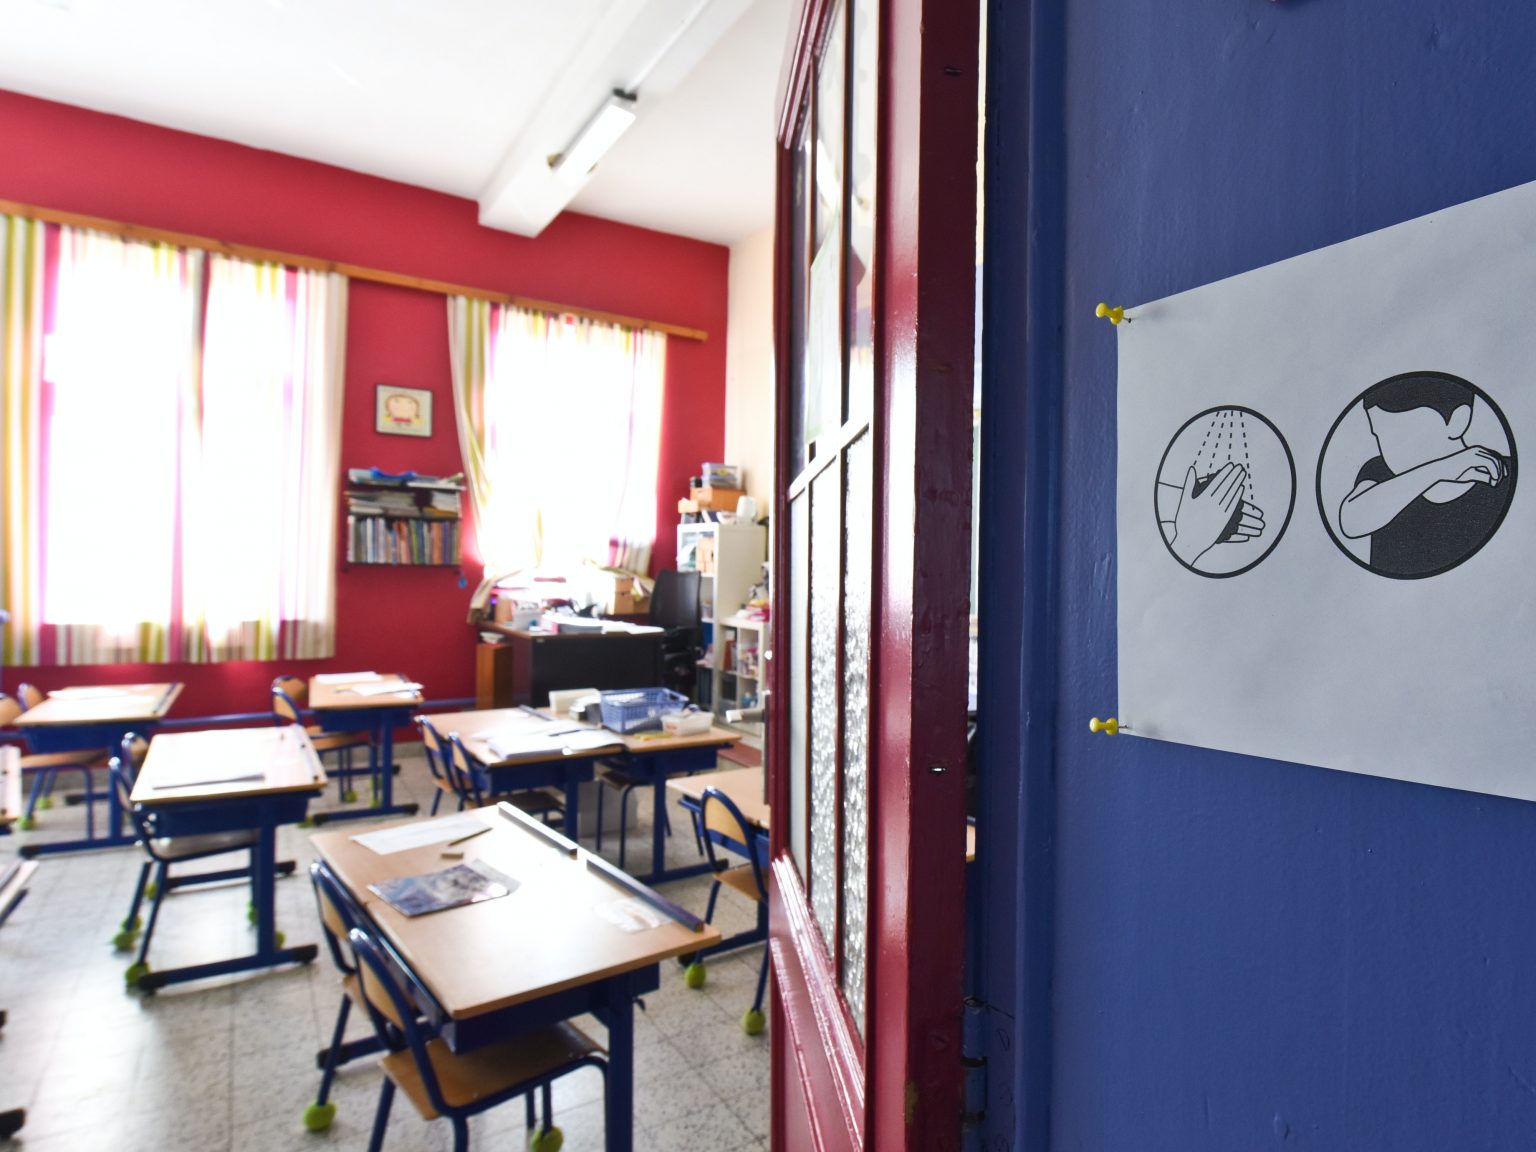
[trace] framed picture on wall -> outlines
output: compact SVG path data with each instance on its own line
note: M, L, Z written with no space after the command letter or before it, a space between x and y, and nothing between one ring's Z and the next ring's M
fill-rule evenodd
M432 433L432 393L426 390L383 384L376 385L376 432L419 437L430 437Z

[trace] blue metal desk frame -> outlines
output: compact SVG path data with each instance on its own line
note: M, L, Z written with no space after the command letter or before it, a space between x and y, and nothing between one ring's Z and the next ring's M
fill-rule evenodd
M562 788L564 800L563 828L566 836L574 841L579 836L579 784L594 780L596 761L606 758L603 754L562 756L559 760L524 760L495 764L486 764L470 754L475 766L486 776L487 794L494 795L517 790L553 786Z
M630 777L644 780L651 785L654 794L651 871L645 874L637 874L635 878L647 884L655 884L707 873L712 869L707 861L670 869L665 867L664 824L660 817L666 803L666 783L669 777L694 774L715 769L719 752L730 743L676 749L649 751L633 749L623 754L603 756L603 760L612 761Z
M394 728L408 725L423 706L420 700L408 704L351 708L309 709L312 715L325 732L371 730L375 736L370 751L370 768L380 781L377 805L355 810L331 810L314 813L311 818L316 825L348 819L375 818L387 815L415 815L420 807L414 802L395 804L393 798Z
M253 852L251 886L256 923L256 950L248 955L233 959L145 973L135 984L142 991L149 992L173 984L294 963L308 964L318 956L318 945L311 944L284 948L277 945L275 916L276 830L280 824L297 824L305 819L309 801L323 790L323 781L314 792L288 792L201 801L180 801L152 806L157 830L168 836L177 836L248 830L257 831L257 842Z
M91 750L93 760L97 750L104 754L116 754L124 737L131 732L149 739L158 723L141 719L30 726L22 729L29 747L38 754ZM124 815L115 790L109 785L106 790L107 811L104 832L78 839L20 846L19 853L23 858L134 845L137 834L123 832ZM88 821L88 826L94 827L93 821Z

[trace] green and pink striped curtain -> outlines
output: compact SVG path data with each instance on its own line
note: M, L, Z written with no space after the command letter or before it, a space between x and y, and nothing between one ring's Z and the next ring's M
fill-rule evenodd
M16 619L6 638L6 660L31 664L91 664L325 657L334 651L334 581L346 287L345 278L258 264L85 231L10 220L6 225L5 360L5 544L3 602Z
M41 461L40 447L45 244L44 226L36 221L0 215L0 606L10 611L10 625L0 629L0 664L33 664L38 658L38 632L41 624L40 513Z

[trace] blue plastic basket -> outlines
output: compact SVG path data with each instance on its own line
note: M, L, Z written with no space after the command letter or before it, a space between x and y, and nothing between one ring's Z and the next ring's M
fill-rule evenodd
M643 688L637 689L602 692L600 705L603 726L621 734L661 728L661 716L685 710L689 705L688 697L664 688Z

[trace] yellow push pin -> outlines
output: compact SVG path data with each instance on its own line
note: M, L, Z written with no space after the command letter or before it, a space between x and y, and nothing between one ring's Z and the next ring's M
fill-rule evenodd
M1111 307L1100 301L1095 310L1095 317L1108 319L1112 324L1117 326L1123 322L1130 323L1130 318L1126 317L1124 308L1120 306Z
M1102 721L1096 717L1090 719L1089 728L1090 732L1097 733L1102 732L1107 735L1114 736L1123 728L1114 716Z

